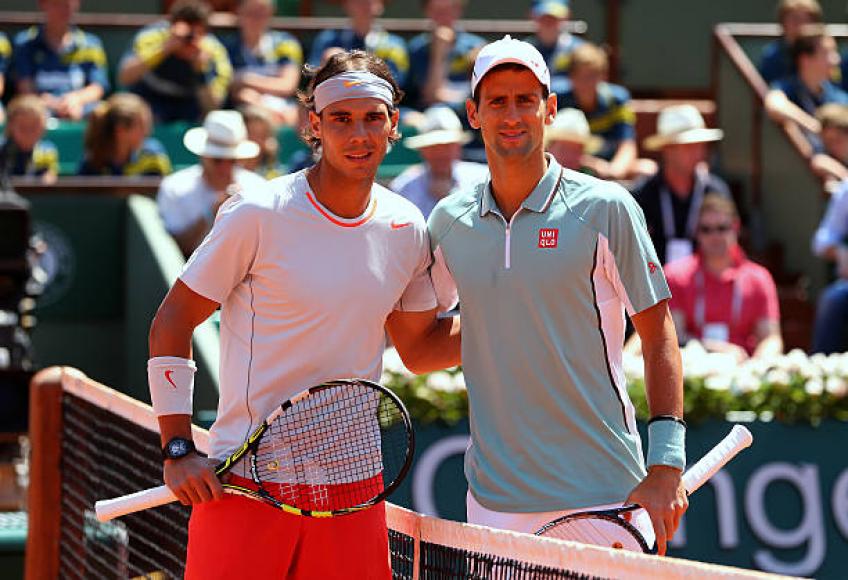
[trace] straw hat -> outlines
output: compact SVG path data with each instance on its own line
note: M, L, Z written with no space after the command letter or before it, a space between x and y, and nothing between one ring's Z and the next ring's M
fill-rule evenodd
M438 145L457 143L463 145L471 141L473 137L467 132L463 131L461 121L453 110L445 106L433 106L424 111L420 134L404 139L404 144L407 148L418 149Z
M196 127L187 131L183 140L187 149L196 155L203 157L231 159L248 159L256 157L260 152L259 145L247 139L246 129L242 116L239 112L231 110L217 110L209 113L206 117L202 127Z
M643 146L649 150L657 150L667 145L674 144L683 144L720 141L723 137L723 131L719 129L707 129L703 118L699 112L694 106L686 104L667 107L660 112L657 123L657 134L650 136L643 141Z
M600 150L603 145L603 139L591 134L589 125L584 113L580 109L566 108L557 112L556 116L552 124L546 128L545 137L546 144L552 141L570 141L582 143L586 152L591 154Z

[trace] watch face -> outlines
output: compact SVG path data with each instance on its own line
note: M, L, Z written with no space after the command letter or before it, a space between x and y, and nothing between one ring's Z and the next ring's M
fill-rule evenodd
M187 442L181 439L176 439L168 442L168 452L170 456L175 457L181 457L185 455L189 452Z

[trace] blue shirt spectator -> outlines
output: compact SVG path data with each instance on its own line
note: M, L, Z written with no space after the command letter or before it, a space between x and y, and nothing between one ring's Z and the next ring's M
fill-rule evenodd
M622 141L635 139L635 114L630 106L630 94L625 87L605 82L599 83L597 87L597 95L594 108L590 109L580 104L574 92L572 84L568 82L563 93L558 94L558 106L564 108L575 108L583 111L589 123L591 133L602 138L604 143L601 149L595 154L599 157L609 160L614 156L619 145Z
M241 0L238 9L238 33L225 43L235 74L229 94L233 105L246 105L262 107L275 117L275 121L288 125L295 125L297 121L297 104L293 98L300 82L300 70L303 63L303 52L300 42L293 36L285 32L270 30L270 24L274 11L273 0Z
M567 0L539 0L532 5L531 14L536 25L536 33L525 40L537 48L546 61L551 77L551 91L557 94L564 92L568 81L572 52L585 41L561 29L570 16L570 8Z
M423 33L411 39L409 45L410 69L407 87L407 105L417 109L423 109L429 104L440 102L450 105L454 109L460 108L464 111L465 101L470 92L470 78L477 50L487 42L482 37L457 29L454 43L447 49L445 77L443 84L447 91L431 102L424 95L425 84L429 74L433 38L431 33Z
M262 36L255 50L251 50L243 41L241 36L237 35L224 43L231 63L235 73L251 72L267 76L277 76L281 68L290 64L299 67L303 64L303 53L301 45L295 37L288 33L280 31L270 30Z
M763 48L758 68L761 75L768 85L796 72L796 68L792 53L792 46L799 36L804 25L822 22L822 9L816 0L780 0L777 11L777 19L782 29L782 37L770 42Z
M47 103L53 114L63 117L78 118L90 112L104 92L109 90L106 56L99 38L76 27L71 27L64 42L57 48L48 41L44 25L31 27L19 33L15 39L12 72L18 92L52 96L58 99L49 99ZM59 103L59 99L82 90L92 85L100 86L95 99L82 103L78 111L65 110Z
M48 140L44 139L38 141L32 149L27 151L17 149L14 151L13 160L11 164L11 175L18 176L42 176L48 173L54 174L58 174L59 168L59 163L58 150L55 144ZM6 146L6 136L0 137L0 150Z
M807 113L813 116L819 107L827 103L848 104L848 93L828 80L822 82L818 93L813 91L801 81L799 77L794 75L772 83L771 88L783 92L788 99Z
M791 52L791 46L785 39L781 38L773 41L766 45L762 50L760 62L758 69L764 80L769 84L795 73L796 71Z
M462 15L464 0L426 0L423 4L425 14L430 21L432 30L416 36L409 41L410 70L407 84L404 88L406 92L405 104L419 110L440 103L446 104L465 117L465 100L470 94L470 78L477 52L487 42L483 38L460 29L458 22Z
M342 29L338 30L324 30L314 39L308 62L314 66L320 65L327 49L338 48L347 51L358 49L371 53L385 61L397 83L403 87L410 67L409 56L405 41L400 37L382 30L372 30L362 37L351 29Z
M147 101L151 107L155 122L187 121L196 122L207 112L221 106L226 98L232 76L232 68L226 49L218 39L208 32L207 22L210 8L206 4L197 0L181 0L172 7L169 21L156 22L141 29L134 38L131 50L123 59L119 76L122 83Z
M170 174L172 170L170 159L163 145L156 138L146 138L139 150L132 152L129 160L125 164L120 164L110 161L99 169L94 166L89 159L83 159L78 170L78 175L85 175L89 176L100 175L123 176L127 177L142 176L164 176Z
M8 117L5 128L5 133L0 140L0 150L11 157L11 175L24 176L39 176L44 183L52 182L59 173L59 159L57 147L51 142L42 138L45 132L49 113L43 101L37 95L22 95L13 99L8 105Z

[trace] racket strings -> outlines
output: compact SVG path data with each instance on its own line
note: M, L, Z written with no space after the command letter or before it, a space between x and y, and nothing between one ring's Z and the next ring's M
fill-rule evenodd
M252 474L255 481L278 501L305 510L329 511L357 506L371 502L384 491L384 482L392 483L399 474L406 460L408 437L402 411L391 398L370 387L354 383L322 388L292 405L271 422L252 458Z
M634 534L638 534L624 521L615 516L610 517L588 516L581 516L572 518L566 517L544 530L540 535L570 541L639 552L644 552L643 541Z

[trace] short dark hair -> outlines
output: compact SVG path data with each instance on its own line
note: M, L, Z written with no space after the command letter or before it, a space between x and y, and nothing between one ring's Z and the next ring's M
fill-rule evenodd
M839 130L848 132L848 106L837 103L827 103L817 109L815 115L821 124L823 128L834 128Z
M297 92L298 100L308 112L315 112L314 93L315 87L330 78L348 71L362 71L369 72L387 81L392 86L393 104L389 109L390 115L396 110L404 95L392 74L387 64L380 58L361 50L339 52L328 58L326 62L317 68L309 65L304 65L303 72L305 76L311 77L305 89ZM301 133L301 138L315 151L320 145L320 139L312 133L309 123ZM389 139L390 143L396 143L400 138L400 134L396 132Z
M177 0L172 6L169 13L171 23L181 22L185 22L189 24L201 24L208 27L208 21L212 11L210 5L206 2L202 0Z
M493 72L505 71L506 70L513 71L530 70L529 68L519 63L511 62L500 64L487 71L483 78L480 79L475 88L472 99L476 106L479 107L480 91L485 76ZM547 99L549 92L549 88L541 84L543 95L543 99Z
M829 37L823 25L819 24L813 24L809 25L805 25L796 41L792 44L791 51L792 60L796 65L801 56L809 56L815 54L824 39Z

